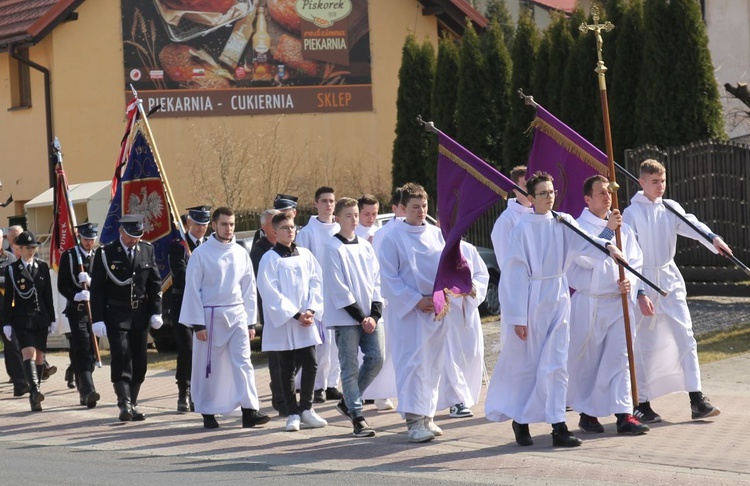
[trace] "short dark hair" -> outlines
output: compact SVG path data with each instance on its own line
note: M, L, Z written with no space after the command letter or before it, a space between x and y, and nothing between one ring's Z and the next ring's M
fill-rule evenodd
M419 198L427 200L428 196L426 191L422 185L415 183L406 183L402 188L401 200L400 204L406 206L411 199Z
M608 185L610 180L603 175L597 174L586 179L583 186L583 196L591 196L593 192L593 187L596 182L602 182Z
M294 222L294 217L289 213L285 212L281 212L278 214L274 215L272 221L272 225L274 229L278 229L284 222L289 221Z
M537 171L532 177L528 179L527 184L527 188L528 194L534 196L535 194L534 190L536 185L543 182L554 182L554 180L550 174L546 172L542 171Z
M345 208L354 207L358 206L357 201L352 198L344 197L337 201L334 209L333 214L338 216Z
M315 202L317 202L322 194L329 193L335 194L335 192L333 188L328 186L320 186L315 192Z
M400 204L402 195L402 187L398 187L394 189L390 203L392 206L394 205L398 206Z
M517 184L520 178L525 178L527 171L527 167L524 165L520 165L513 168L510 172L510 178L513 182Z
M378 199L374 196L370 194L366 194L362 196L356 201L360 210L366 205L372 205L379 204L379 203Z
M227 207L217 207L212 214L211 221L215 223L219 220L220 216L224 215L225 216L233 216L234 214L233 210L231 208Z

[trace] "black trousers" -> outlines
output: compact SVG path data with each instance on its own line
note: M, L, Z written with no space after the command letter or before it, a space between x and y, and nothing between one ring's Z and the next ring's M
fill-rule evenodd
M189 385L191 380L192 366L193 334L193 329L182 324L174 323L173 328L177 352L175 379L180 384Z
M268 362L268 366L270 378L269 385L272 397L272 405L274 409L280 412L287 412L285 404L283 387L281 380L281 371L278 352L267 352Z
M87 311L77 311L68 310L66 315L68 319L70 327L71 363L78 379L80 393L84 395L94 391L94 387L91 375L94 369L95 361L95 356L92 348L91 337L88 327L89 320Z
M4 346L4 357L6 372L13 382L15 386L20 387L26 386L28 384L23 371L23 360L18 341L14 332L10 341L7 339L4 333L1 333Z
M289 415L298 415L303 411L311 409L317 369L317 361L315 345L303 348L287 351L276 351L280 369L280 382L283 392L285 407ZM295 391L295 372L296 368L301 368L300 398L298 403Z
M105 323L110 346L111 362L111 381L115 383L121 381L131 384L139 384L144 381L147 365L147 348L149 315L145 305L137 308L106 306L105 311Z

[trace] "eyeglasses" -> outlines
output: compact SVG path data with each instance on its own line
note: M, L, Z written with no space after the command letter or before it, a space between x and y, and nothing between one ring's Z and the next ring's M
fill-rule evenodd
M280 230L291 231L295 229L295 227L290 225L288 226L281 226L278 228L276 229Z
M557 195L558 194L558 190L555 190L551 191L543 191L531 196L542 198L545 199L553 198L552 197Z

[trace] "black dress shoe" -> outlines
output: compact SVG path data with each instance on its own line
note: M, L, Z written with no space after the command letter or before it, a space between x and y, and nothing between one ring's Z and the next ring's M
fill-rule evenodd
M576 447L581 445L582 441L576 437L569 431L565 422L560 422L552 425L553 429L552 434L553 442L553 446L558 447Z
M94 390L86 395L83 401L82 405L88 406L86 407L90 409L95 407L100 399L100 396L97 391Z
M270 416L263 414L256 410L252 409L246 409L242 408L242 428L250 428L258 425L267 424L270 420Z
M341 400L343 397L343 395L337 388L333 387L329 387L325 389L326 395L326 399L329 400Z
M519 446L529 446L533 445L533 440L530 434L528 424L520 424L514 421L513 420L512 427L516 441Z
M214 415L210 415L204 414L202 415L203 419L203 424L204 428L209 429L214 429L219 428L219 424L216 419Z
M142 413L138 411L136 403L131 406L132 421L144 421L146 418L145 414Z
M65 374L65 381L67 382L67 386L69 389L73 389L76 387L75 380L75 374L72 367L70 366L66 369Z
M131 421L133 417L129 404L120 407L119 420L122 421Z
M319 390L314 390L313 404L314 403L318 403L316 404L325 403L326 399L324 395L324 390L322 389L317 389Z

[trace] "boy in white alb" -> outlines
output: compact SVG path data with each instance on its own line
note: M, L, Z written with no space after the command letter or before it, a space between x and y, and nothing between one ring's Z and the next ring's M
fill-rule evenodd
M373 250L369 243L355 234L359 214L357 201L350 198L342 198L337 202L334 213L341 229L326 245L325 257L322 263L324 270L324 325L334 330L341 370L342 385L344 396L336 406L337 410L353 423L353 435L357 437L372 437L376 432L367 424L362 413L363 409L362 391L367 388L381 369L383 362L384 336L379 322L383 307L380 292L380 277L379 266ZM363 355L362 366L359 365L358 352L361 348Z
M501 270L505 258L508 253L511 232L522 215L533 213L533 209L529 200L526 196L514 189L515 198L508 199L506 209L500 214L493 227L491 234L491 240L498 265ZM526 176L527 170L526 166L515 166L510 173L510 179L517 185L526 191Z
M323 186L317 189L315 193L315 205L318 215L311 217L307 225L300 230L295 241L296 245L308 249L319 262L323 261L325 246L331 237L339 231L339 225L334 221L333 212L335 201L334 188ZM327 400L340 400L343 396L337 387L340 376L340 368L338 360L338 352L332 330L326 329L321 320L321 316L315 316L315 323L321 336L321 343L316 347L318 369L315 381L314 403L323 403Z
M639 298L639 311L636 315L636 336L635 347L639 402L633 414L643 423L661 422L661 417L650 407L650 401L663 395L676 392L689 392L693 420L719 415L720 410L712 405L701 391L701 381L696 342L693 335L692 322L686 300L685 283L674 261L677 235L696 239L713 252L731 254L731 250L724 241L693 215L688 213L675 201L662 199L666 186L666 170L662 164L650 158L641 164L639 181L643 190L636 193L631 200L631 204L623 213L624 221L633 228L644 255L643 273L645 277L657 283L669 294L665 298L651 290L639 290L639 294L646 294L654 303L650 305ZM685 222L665 208L667 203L712 239L712 245L705 240Z
M631 415L633 407L621 293L631 294L628 307L630 322L634 323L633 306L636 286L631 284L632 274L625 272L626 278L619 283L619 270L615 262L609 258L602 263L580 254L575 257L567 273L569 286L577 291L571 296L570 342L568 361L569 378L567 404L580 413L579 427L585 433L603 433L604 429L597 419L614 413L617 418L617 432L621 434L638 435L646 432L650 429ZM632 228L622 223L622 217L617 209L610 211L612 200L608 178L596 174L584 182L583 193L587 206L577 220L583 230L611 241L615 241L615 230L620 226L622 250L631 266L639 272L642 268L643 256Z
M533 445L528 423L543 422L552 424L553 446L571 447L580 446L582 442L568 430L565 421L567 381L568 331L570 304L568 285L565 272L573 257L582 254L602 262L607 256L559 221L551 214L556 194L552 179L548 174L541 171L527 181L529 198L534 206L534 213L524 215L512 231L509 252L505 261L499 291L507 335L488 389L485 407L487 419L494 421L511 420L516 442L523 447ZM600 238L593 238L600 244L608 247L611 256L626 261L617 247ZM575 227L575 222L568 214L559 214Z
M356 235L361 238L366 240L370 243L372 243L375 233L381 228L376 223L379 210L379 202L373 195L367 194L360 197L357 201L359 212L359 223L356 228Z
M316 414L312 407L314 386L317 367L315 347L322 342L314 320L323 314L323 302L321 272L319 264L310 251L294 244L296 227L292 216L286 212L273 216L272 225L277 241L274 247L263 255L260 262L258 278L258 290L263 301L264 325L262 351L276 353L279 369L278 375L288 416L286 430L291 432L299 430L302 423L314 428L326 426L327 422ZM300 368L301 378L299 403L296 398L294 376L296 367Z

